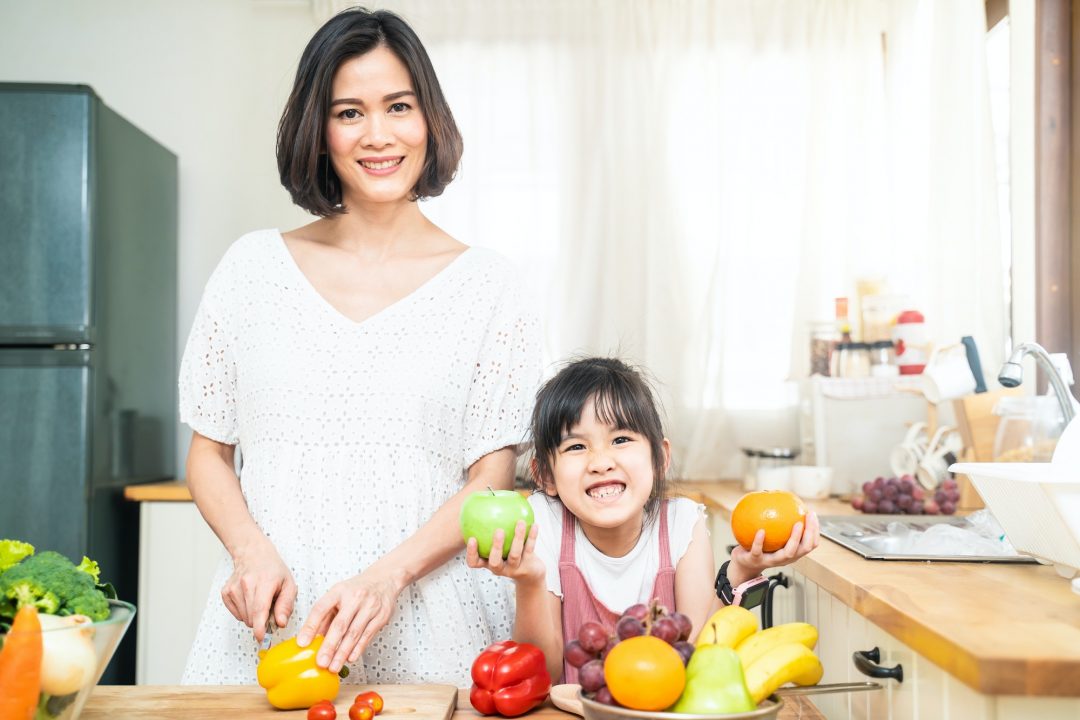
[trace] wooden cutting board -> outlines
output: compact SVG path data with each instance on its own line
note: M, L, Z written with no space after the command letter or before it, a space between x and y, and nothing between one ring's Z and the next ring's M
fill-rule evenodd
M254 720L283 720L306 718L306 710L286 711L277 710L270 706L262 688L255 686L143 686L99 686L94 690L81 715L81 720L183 720L220 718ZM448 720L453 714L458 694L457 688L450 685L343 685L335 704L339 719L347 720L349 708L357 693L373 689L381 694L386 705L379 717L389 720Z

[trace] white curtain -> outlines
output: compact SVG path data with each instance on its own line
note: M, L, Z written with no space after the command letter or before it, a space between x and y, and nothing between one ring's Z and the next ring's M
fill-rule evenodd
M402 13L425 42L466 141L460 178L426 208L432 219L463 241L497 248L529 268L531 285L544 310L549 361L584 353L616 353L650 369L663 393L679 477L728 478L738 471L738 445L798 442L793 381L809 370L807 323L832 317L832 298L853 293L856 277L886 276L891 290L907 294L926 315L934 338L950 342L973 333L993 368L1004 338L1004 297L997 237L993 148L986 88L983 0L398 0L370 4ZM320 21L350 2L314 0Z

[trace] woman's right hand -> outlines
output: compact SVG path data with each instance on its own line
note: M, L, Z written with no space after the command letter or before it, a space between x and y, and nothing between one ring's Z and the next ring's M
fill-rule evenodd
M250 548L236 553L233 558L233 571L221 590L223 602L232 615L253 630L256 640L261 643L266 632L269 618L273 617L277 627L285 627L293 611L297 595L297 588L291 573L272 544L264 537Z
M505 538L503 530L496 530L493 536L489 559L484 559L479 556L476 538L470 538L467 543L466 562L470 568L485 568L496 575L514 580L541 581L545 578L546 570L543 562L534 552L539 525L534 524L526 537L525 522L518 520L508 556L504 560L502 552Z

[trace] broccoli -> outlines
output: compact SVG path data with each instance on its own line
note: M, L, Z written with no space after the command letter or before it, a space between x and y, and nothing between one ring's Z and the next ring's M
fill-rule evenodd
M91 572L81 569L64 556L56 552L46 551L28 557L0 574L0 611L7 615L9 609L16 610L23 605L32 604L42 609L55 601L56 607L49 612L59 615L83 614L95 621L104 620L109 616L109 605L103 593L97 589L95 577Z
M12 566L18 563L25 558L33 555L35 551L34 546L27 543L15 540L6 539L0 541L0 573Z
M84 555L81 562L77 567L77 569L90 575L95 585L97 585L100 581L100 569L98 563L85 556Z

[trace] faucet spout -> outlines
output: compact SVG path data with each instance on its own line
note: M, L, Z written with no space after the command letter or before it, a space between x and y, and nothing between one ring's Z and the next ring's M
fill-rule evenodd
M1062 414L1066 425L1072 420L1075 414L1071 396L1061 376L1046 350L1036 343L1022 343L1016 347L1009 358L1003 365L999 373L998 380L1003 387L1017 387L1022 383L1023 371L1021 363L1024 356L1031 355L1035 358L1036 362L1045 372L1061 408Z

